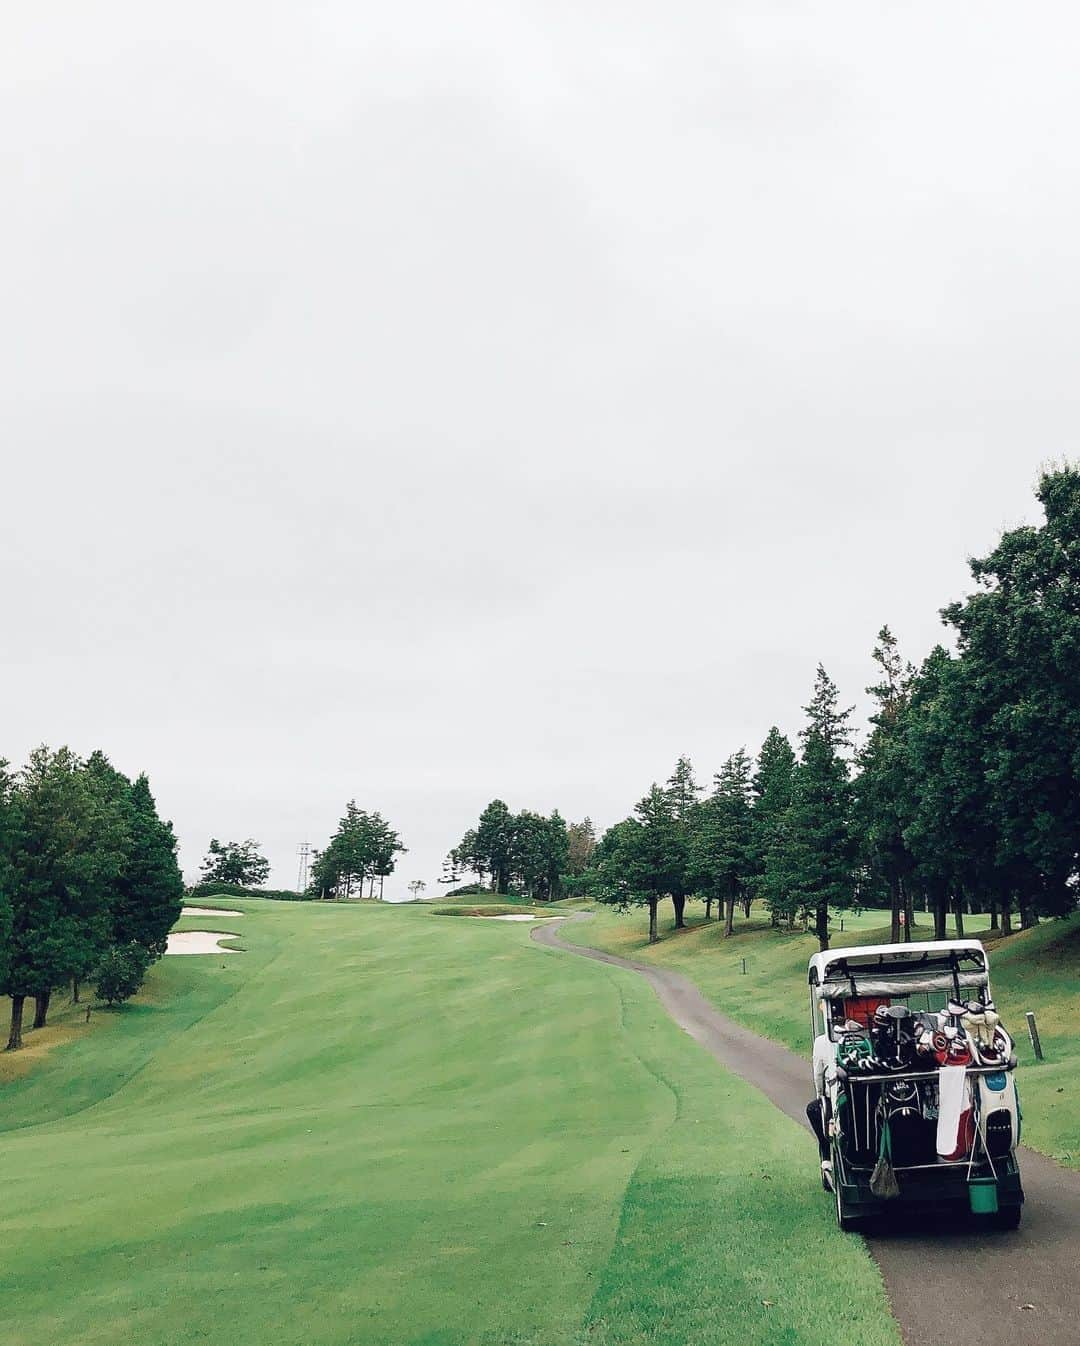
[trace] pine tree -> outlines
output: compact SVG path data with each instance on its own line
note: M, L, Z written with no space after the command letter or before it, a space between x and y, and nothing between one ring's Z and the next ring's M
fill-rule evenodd
M700 891L723 905L725 912L725 936L732 936L735 903L747 893L752 871L751 762L745 751L741 749L727 760L716 777L714 793L695 808L689 843L689 881Z
M597 841L594 825L589 817L585 817L581 822L567 824L567 871L570 875L579 876L589 865L596 847Z
M147 776L141 773L128 792L129 828L125 859L110 905L112 943L120 947L135 942L145 949L151 960L160 958L165 952L169 932L179 917L182 905L184 883L177 859L177 842L171 823L159 818Z
M771 881L784 884L800 914L812 915L820 948L829 948L829 908L844 909L852 903L855 858L851 826L852 789L843 752L851 746L850 710L839 710L837 689L819 664L812 701L806 709L808 724L801 734L803 749L794 777L792 803L786 817L781 850L772 857L773 872Z
M880 672L880 682L866 689L877 707L871 717L872 731L858 758L858 775L854 784L853 824L865 873L863 884L874 891L883 887L890 897L892 942L911 939L916 863L904 832L910 824L913 802L911 769L908 750L909 707L915 678L913 668L902 660L896 640L887 626L883 626L872 656ZM923 872L923 882L934 887L930 873ZM938 894L942 903L946 894Z
M635 808L635 816L611 828L598 847L599 873L595 891L597 900L624 910L632 906L646 906L649 912L649 943L658 942L657 912L659 901L683 885L686 864L685 839L675 815L670 793L655 784Z
M789 739L774 725L769 731L759 752L758 763L753 779L753 803L751 817L750 869L752 886L763 896L772 916L774 926L783 918L790 923L795 915L788 892L770 882L770 873L775 877L775 864L770 871L769 857L780 844L786 817L791 804L796 757Z
M243 887L259 887L265 884L270 872L270 863L261 853L258 842L251 838L241 842L232 841L221 843L216 838L212 838L201 868L202 883L216 882Z
M680 838L684 857L688 855L694 816L699 803L698 797L702 788L695 780L691 761L685 754L678 758L675 768L666 785L666 791ZM680 877L671 890L676 929L685 928L685 907L687 890L684 877ZM681 872L685 872L685 860Z
M52 991L86 970L107 945L108 911L105 895L119 870L122 847L115 814L97 798L81 761L66 747L53 752L43 746L35 751L17 780L17 823L11 852L11 933L5 982L0 991L11 996L11 1028L7 1050L15 1050L22 1046L23 1007L27 996L35 997L35 1027L45 1025Z

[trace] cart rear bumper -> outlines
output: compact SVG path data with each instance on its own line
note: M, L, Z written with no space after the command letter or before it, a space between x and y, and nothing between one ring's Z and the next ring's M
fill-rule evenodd
M870 1190L870 1172L862 1170L854 1171L846 1165L842 1174L836 1172L834 1165L833 1181L839 1184L844 1205L853 1216L859 1218L924 1215L970 1215L970 1204L967 1163L951 1167L933 1166L925 1169L895 1170L900 1191L897 1196L884 1200L877 1197ZM1024 1196L1019 1171L1014 1155L996 1161L998 1210L1019 1207L1024 1202ZM984 1166L971 1175L982 1178L991 1176Z

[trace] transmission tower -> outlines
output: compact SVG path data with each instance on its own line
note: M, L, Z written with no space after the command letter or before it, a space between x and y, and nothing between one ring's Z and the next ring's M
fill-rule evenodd
M301 894L306 891L308 880L308 867L311 850L310 844L305 841L299 844L297 853L299 858L298 881L298 890Z

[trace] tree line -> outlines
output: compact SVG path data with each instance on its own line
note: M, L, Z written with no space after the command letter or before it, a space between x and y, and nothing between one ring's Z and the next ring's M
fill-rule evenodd
M965 909L985 911L1003 933L1076 910L1080 861L1080 469L1066 465L1042 473L1037 491L1045 522L1006 531L991 554L969 562L976 591L940 612L955 636L955 649L936 646L917 669L904 659L888 626L881 628L872 655L879 679L868 690L873 706L866 735L857 747L850 716L825 668L819 667L797 747L773 726L754 761L741 749L726 760L705 799L685 757L664 785L654 784L630 816L607 830L572 890L616 906L649 908L650 939L657 939L657 906L670 898L679 928L689 896L720 906L730 935L736 909L761 898L777 923L804 920L828 948L831 913L855 906L889 908L893 942L910 939L918 908L932 914L936 937L944 938L950 909L962 934Z
M8 1051L23 1047L25 1001L34 1001L33 1029L46 1026L52 995L65 986L77 1004L83 982L92 982L99 998L113 1004L135 994L149 965L164 953L169 930L179 917L184 889L172 825L159 817L146 775L130 780L99 750L83 760L66 747L54 750L42 745L19 772L0 761L0 992L11 998Z
M568 824L557 810L546 816L526 809L514 814L503 800L495 799L484 808L477 822L448 853L440 883L458 883L462 873L475 874L481 886L489 883L497 894L521 893L536 901L553 901L563 896L567 880L583 872L595 846L595 831L590 819Z

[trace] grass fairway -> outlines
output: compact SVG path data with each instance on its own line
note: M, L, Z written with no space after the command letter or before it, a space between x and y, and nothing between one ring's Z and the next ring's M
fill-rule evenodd
M1080 1169L1080 1037L1075 1030L1080 1017L1080 916L1063 921L1050 921L1005 939L980 927L987 918L967 918L965 935L985 941L990 956L991 984L998 1009L1016 1041L1021 1068L1018 1078L1024 1113L1023 1141L1069 1166ZM724 940L722 923L691 917L688 929L676 933L663 922L661 943L649 947L646 924L640 912L624 915L600 906L588 922L577 923L565 932L565 938L639 960L677 969L689 977L714 1004L737 1020L809 1057L809 1016L806 980L807 962L818 946L814 936L770 929L768 918L755 912L749 922L737 919L735 936ZM888 924L881 926L881 911L845 916L845 931L834 933L833 946L889 942ZM1036 1063L1029 1043L1024 1012L1036 1012L1046 1060ZM915 934L923 940L933 934L924 917Z
M837 1235L818 1187L810 1138L674 1028L641 978L531 945L527 928L499 922L434 920L426 910L231 901L243 918L190 918L186 927L240 930L244 956L170 958L155 967L145 1000L53 1050L0 1091L6 1181L0 1211L4 1340L10 1346L179 1346L207 1342L249 1346L571 1346L632 1343L832 1346L838 1335L866 1346L898 1346L876 1270L859 1241Z

